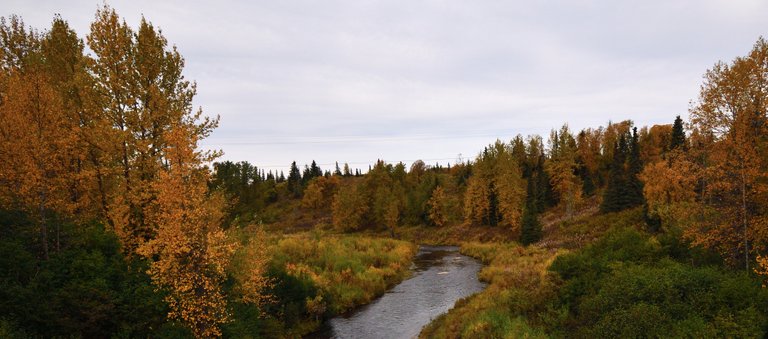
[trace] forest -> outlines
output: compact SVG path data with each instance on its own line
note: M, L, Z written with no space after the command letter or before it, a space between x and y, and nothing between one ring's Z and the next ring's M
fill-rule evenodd
M544 136L532 135L492 141L471 160L449 164L375 162L365 173L341 162L330 168L293 162L288 173L269 171L248 162L220 161L222 151L205 151L199 144L215 130L220 120L193 106L197 84L184 76L185 59L154 25L143 18L134 28L105 4L96 13L86 35L78 35L61 16L54 16L50 27L29 28L18 15L0 18L0 337L167 338L192 337L265 338L302 337L318 330L324 321L367 304L410 275L410 265L419 244L459 245L462 253L484 262L479 277L489 287L461 301L423 329L421 338L496 337L764 337L768 332L768 139L768 41L760 37L746 54L705 69L699 95L691 100L690 111L654 126L637 126L629 119L574 131L565 123Z

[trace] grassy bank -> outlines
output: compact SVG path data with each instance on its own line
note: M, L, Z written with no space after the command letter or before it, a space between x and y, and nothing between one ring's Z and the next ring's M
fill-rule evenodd
M543 337L544 332L529 325L526 315L538 313L540 305L553 296L554 290L547 276L547 268L555 256L561 252L534 246L524 247L510 243L486 243L473 242L464 244L461 248L462 253L482 260L486 266L479 273L480 279L489 283L488 287L480 293L459 301L452 310L438 318L423 330L420 337L427 338L489 337L498 338Z
M385 292L387 288L401 281L409 275L409 268L417 247L405 241L356 235L335 235L316 232L295 233L270 237L267 252L271 257L268 273L275 283L269 292L273 297L273 301L263 307L259 316L255 310L236 309L235 320L227 334L232 337L241 337L256 334L263 337L296 337L315 331L324 319L347 312L357 306L368 303Z
M768 293L748 271L725 269L718 256L698 248L691 248L672 232L654 234L646 231L641 213L636 209L619 213L580 217L569 221L560 221L547 226L545 239L536 245L525 247L509 243L464 243L461 252L480 259L487 265L480 273L480 278L489 283L489 287L482 292L458 302L452 310L437 319L422 331L421 338L489 337L500 338L537 337L618 338L643 336L652 337L763 337L768 330Z

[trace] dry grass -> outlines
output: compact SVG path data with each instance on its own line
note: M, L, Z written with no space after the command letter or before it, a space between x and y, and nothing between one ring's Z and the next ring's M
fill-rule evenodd
M536 338L547 337L542 331L525 316L533 313L555 294L547 269L556 256L564 252L535 246L524 247L511 243L491 243L469 242L462 245L461 252L482 260L487 266L482 269L479 275L481 280L488 282L489 286L481 292L458 302L452 310L438 318L423 330L420 337L427 338L458 338L462 337L503 338Z
M335 314L343 313L357 306L368 303L385 292L387 288L408 276L410 264L416 251L416 246L408 242L385 238L374 238L355 235L337 235L306 232L281 236L274 240L269 252L273 255L273 264L284 269L289 275L310 279L322 292L329 303L324 305L311 305L315 308L326 308Z

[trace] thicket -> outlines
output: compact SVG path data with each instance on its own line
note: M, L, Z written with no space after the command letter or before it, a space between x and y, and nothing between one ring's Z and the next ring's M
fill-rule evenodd
M558 327L548 329L554 336L585 337L634 337L640 335L654 337L762 337L768 329L768 293L755 278L744 272L733 271L723 268L716 255L704 255L698 251L691 251L674 240L654 237L641 231L631 228L613 230L598 241L580 251L558 257L552 264L550 270L556 274L560 282L553 308L562 310L566 315ZM691 265L692 260L699 265Z

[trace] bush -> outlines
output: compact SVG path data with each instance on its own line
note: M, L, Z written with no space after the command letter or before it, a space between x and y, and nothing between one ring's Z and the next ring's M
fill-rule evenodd
M4 211L0 215L0 222L4 233L0 240L0 298L4 305L0 309L1 329L10 333L25 333L30 336L137 337L145 337L157 331L165 322L166 311L162 293L156 292L145 272L147 268L143 261L128 262L121 252L117 237L100 224L94 223L77 225L60 223L62 243L60 250L52 248L49 260L38 259L39 246L29 222L23 214Z
M562 322L560 331L579 337L661 337L673 334L698 337L761 337L768 323L768 294L757 281L748 275L713 266L697 267L672 260L667 249L676 248L675 256L691 257L689 253L680 253L677 247L662 247L655 238L632 229L611 232L597 242L577 252L559 257L550 268L562 281L558 300L554 307L566 307L569 316Z

